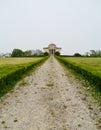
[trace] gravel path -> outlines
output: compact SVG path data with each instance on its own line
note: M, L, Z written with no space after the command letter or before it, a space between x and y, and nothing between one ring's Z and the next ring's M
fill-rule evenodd
M91 118L93 117L91 111L92 110L87 107L86 99L87 101L86 97L83 97L82 92L80 94L80 90L79 85L81 84L76 83L69 73L65 71L63 67L56 61L54 57L50 57L47 61L34 72L29 76L24 79L18 83L13 91L2 98L0 102L0 130L6 130L4 129L11 130L97 130L101 127L96 125L96 119ZM101 111L100 114L101 116Z

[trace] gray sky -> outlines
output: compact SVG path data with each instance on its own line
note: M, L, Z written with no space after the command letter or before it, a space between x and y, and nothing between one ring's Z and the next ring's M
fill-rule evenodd
M82 54L92 49L97 50L101 50L101 0L0 0L0 53L3 52L11 52L14 48L18 48L23 50L32 49L43 49L41 48L46 47L51 43L55 43L57 46L62 47L62 54L73 54L77 52L81 53Z

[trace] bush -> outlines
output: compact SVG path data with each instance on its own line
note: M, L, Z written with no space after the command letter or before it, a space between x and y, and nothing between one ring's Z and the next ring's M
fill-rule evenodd
M44 56L48 56L49 54L50 53L46 52L45 51Z
M57 56L61 55L60 54L60 52L56 51L55 54Z
M75 52L74 57L81 57L82 55L78 53L76 53Z
M2 96L10 90L14 88L15 83L22 78L23 75L25 74L34 67L35 67L45 61L48 57L45 57L35 62L25 64L21 65L18 65L18 66L14 68L14 70L9 73L4 75L0 77L0 98Z
M78 73L84 77L88 82L89 80L90 85L91 83L101 94L101 77L98 76L93 74L92 72L88 71L87 70L82 68L82 67L79 66L74 64L67 61L61 57L56 57L59 61L67 67L73 70L77 73Z

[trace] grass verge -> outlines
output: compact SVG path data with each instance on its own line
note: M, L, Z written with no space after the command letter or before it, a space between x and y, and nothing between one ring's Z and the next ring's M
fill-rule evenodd
M6 64L8 65L3 64L5 65L0 65L0 97L1 97L9 91L13 89L17 81L21 79L24 75L28 74L28 72L32 70L34 67L34 69L38 66L40 65L47 60L48 57L43 57L45 58L39 58L39 59L34 61L34 60L27 63L15 64L11 65L13 64ZM13 57L12 60L13 62ZM23 60L22 58L21 60Z
M67 68L71 69L73 73L76 73L74 74L79 76L77 77L80 77L81 79L81 77L87 81L89 82L89 84L93 87L93 91L94 89L98 95L101 95L101 76L98 75L93 73L92 72L91 70L87 70L87 69L78 64L78 65L72 62L68 62L70 61L65 59L66 58L60 57L56 57L57 60L61 63Z

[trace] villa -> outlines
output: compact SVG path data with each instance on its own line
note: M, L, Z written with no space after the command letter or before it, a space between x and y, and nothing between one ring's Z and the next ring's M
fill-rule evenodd
M60 54L61 48L56 46L56 45L52 43L53 44L49 44L48 47L43 48L44 51L52 55L56 54L55 53L55 52L59 52Z

